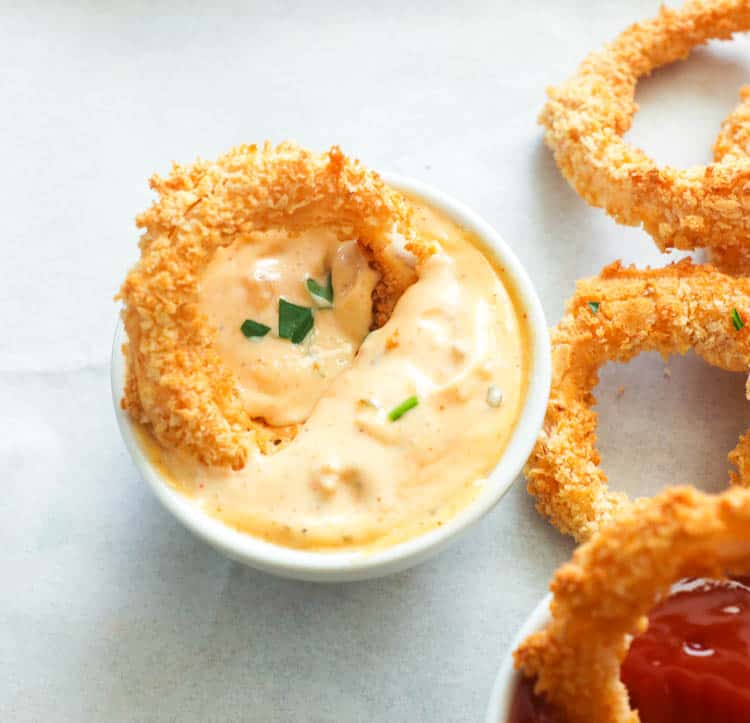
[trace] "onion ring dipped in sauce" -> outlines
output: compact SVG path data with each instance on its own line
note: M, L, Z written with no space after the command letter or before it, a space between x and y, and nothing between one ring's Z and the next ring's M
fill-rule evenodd
M744 325L750 318L750 279L728 276L707 265L695 265L688 259L664 268L640 270L615 263L605 268L597 277L577 282L575 294L567 303L565 315L551 333L553 373L550 399L542 431L525 469L529 492L536 497L537 509L561 531L583 542L630 502L624 494L609 489L596 447L597 416L592 407L599 368L609 361L626 362L644 351L657 351L665 355L693 350L711 365L730 371L750 372L750 329ZM744 435L729 458L738 470L730 475L733 482L746 486L750 483L750 435Z
M675 584L668 595L649 612L647 630L634 636L621 667L620 677L628 692L631 707L638 712L641 723L705 723L718 720L724 723L745 723L750 705L750 581L747 577L727 580L687 579ZM514 692L508 723L563 723L562 714L540 694L534 693L534 679L522 678Z
M438 527L474 500L507 445L523 405L530 359L524 316L502 269L495 267L476 239L438 211L400 194L336 149L319 155L285 143L277 148L242 147L213 162L175 170L169 179L153 181L161 200L139 220L146 227L141 258L122 288L129 374L124 405L133 418L144 424L151 457L171 484L206 512L238 530L290 548L329 550L392 544Z
M733 723L746 720L750 678L750 588L741 582L725 581L724 576L741 575L750 570L750 490L735 487L718 496L707 495L690 488L672 488L653 498L637 501L576 551L571 561L559 569L552 580L551 622L527 638L514 653L516 666L533 685L525 682L516 693L511 721L554 721L558 723L661 723L673 721Z
M592 205L602 207L621 224L641 226L652 236L660 249L747 246L750 235L750 157L730 153L711 165L683 170L661 166L623 139L637 108L634 97L637 80L661 66L686 57L693 48L712 39L728 39L736 32L750 30L750 4L745 0L691 0L678 10L663 8L655 18L634 24L604 48L589 55L572 78L559 87L548 89L549 98L539 119L546 128L545 141L553 151L558 167L578 193Z
M135 420L149 425L154 438L167 447L180 449L208 465L243 467L251 449L266 449L291 436L282 429L271 429L243 407L236 381L217 349L215 332L199 309L198 296L202 275L218 251L253 240L253 234L282 229L294 235L319 227L332 228L341 240L357 238L361 249L375 260L382 277L374 299L375 320L387 318L397 297L415 280L414 271L389 253L385 239L394 226L410 243L413 235L404 198L384 185L378 177L344 156L336 146L326 154L315 154L288 142L275 147L242 146L212 162L199 162L187 167L175 165L168 178L152 177L151 186L161 198L136 220L145 231L140 241L141 259L129 272L118 296L124 303L123 319L129 342L125 349L129 371L122 405ZM428 256L429 248L411 243L412 253Z

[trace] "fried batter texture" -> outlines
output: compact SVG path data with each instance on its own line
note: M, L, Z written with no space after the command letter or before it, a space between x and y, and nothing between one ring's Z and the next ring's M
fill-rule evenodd
M676 487L650 499L636 502L574 553L572 560L559 569L552 580L551 622L544 629L529 636L514 653L516 666L525 676L537 678L536 691L546 696L565 716L568 723L638 723L639 715L630 709L627 690L620 680L620 665L627 652L630 637L645 629L648 611L669 592L672 583L687 577L711 577L747 573L750 568L750 490L735 487L718 496L706 495L688 487Z
M707 265L695 265L688 259L664 268L641 270L623 267L617 262L605 268L597 277L578 281L574 296L567 302L565 315L551 333L553 373L550 400L540 436L525 468L529 492L536 497L537 509L561 531L583 542L630 502L624 494L609 490L596 447L597 416L592 407L596 401L592 391L599 382L598 371L608 361L626 362L644 351L657 351L665 355L693 350L711 365L730 371L750 372L750 325L736 330L732 314L736 311L740 320L750 320L750 279L730 277ZM750 436L744 436L729 460L739 468L731 477L733 482L750 486Z
M637 80L660 66L687 57L691 49L712 39L728 39L736 32L750 30L750 3L746 0L691 0L678 10L663 8L657 17L631 26L610 44L588 56L573 77L559 87L548 89L548 100L538 120L546 127L545 139L566 179L587 202L603 208L621 224L641 226L653 237L659 249L745 246L750 235L750 157L725 150L723 140L717 147L721 159L707 166L682 170L659 166L640 149L636 149L621 138L630 127L637 107L633 99ZM723 134L735 149L734 143L747 135Z
M723 121L721 130L714 145L714 159L718 162L732 160L742 160L750 156L750 86L743 86L740 91L740 102L728 117Z
M277 146L240 146L213 162L200 161L188 166L175 165L167 179L154 175L149 184L160 196L153 206L137 218L137 225L145 230L140 241L141 257L128 274L119 294L128 342L124 349L129 367L122 405L135 421L149 425L160 444L184 450L207 465L243 468L250 449L266 450L275 439L292 437L294 429L274 430L261 420L251 418L242 406L234 380L215 350L215 333L196 309L199 277L217 249L257 232L280 226L294 231L319 226L335 228L343 240L357 238L382 275L374 296L374 313L379 326L387 319L398 297L415 279L415 272L390 249L390 234L395 229L407 239L409 249L421 258L429 251L413 237L408 204L402 196L385 185L379 176L344 156L339 147L318 155L288 142Z
M724 121L719 135L714 145L714 159L718 162L745 159L750 157L750 86L744 86L740 92L740 103ZM739 238L735 244L712 248L710 252L710 260L712 264L721 270L735 275L750 275L750 247L744 238Z

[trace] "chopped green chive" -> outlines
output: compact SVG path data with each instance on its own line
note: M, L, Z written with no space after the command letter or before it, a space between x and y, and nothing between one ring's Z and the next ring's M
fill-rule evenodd
M391 422L394 422L401 418L404 414L418 405L418 399L415 395L408 398L389 412L388 417Z
M734 308L731 313L731 317L735 330L739 331L745 326L744 321L736 308Z
M588 305L594 314L597 314L599 309L600 303L600 302L589 301Z
M332 280L332 275L329 271L327 278L326 287L319 285L313 278L308 278L306 282L308 291L315 302L320 307L332 307L334 294Z
M312 310L308 307L299 306L280 298L278 307L279 317L278 333L281 338L289 339L295 344L301 343L314 326Z
M270 331L270 327L261 323L254 321L250 319L246 319L241 326L241 330L245 337L249 338L258 337L263 337Z

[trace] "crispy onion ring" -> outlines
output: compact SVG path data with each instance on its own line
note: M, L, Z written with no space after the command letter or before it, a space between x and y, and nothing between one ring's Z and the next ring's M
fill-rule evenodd
M122 405L136 421L150 425L160 444L183 449L205 464L242 468L251 448L265 449L284 432L269 428L262 420L252 419L243 408L232 375L223 364L215 348L215 333L197 311L197 290L201 272L218 249L254 232L280 226L293 230L324 225L337 229L343 240L357 237L381 273L381 281L373 296L376 321L383 323L398 297L415 278L415 273L389 249L390 232L395 229L408 239L414 239L405 199L335 147L325 154L316 154L289 143L274 147L241 146L212 162L198 162L189 166L175 165L168 178L152 177L150 184L160 199L136 220L145 231L140 241L141 259L129 272L119 294L124 304L122 314L129 341L125 348L129 371ZM423 249L412 241L410 249L419 255Z
M750 157L750 86L744 86L740 92L740 103L724 121L719 135L714 145L714 159L718 162L745 159ZM737 244L713 248L710 251L710 260L712 264L721 270L735 275L750 275L750 246L744 245L741 237Z
M740 102L730 115L723 121L721 130L713 147L715 161L743 160L750 156L750 86L744 86L740 91Z
M648 611L669 592L671 584L684 577L710 577L746 573L750 568L750 490L735 487L716 497L687 488L672 488L651 499L639 501L575 552L571 561L559 569L552 580L551 622L542 630L529 636L514 653L516 666L525 676L537 678L536 691L544 695L565 714L568 723L637 723L639 716L629 707L627 690L620 680L620 665L626 654L631 636L645 629Z
M658 166L650 157L622 140L637 108L633 98L638 79L658 67L686 57L692 48L713 39L729 39L734 32L750 30L750 4L745 0L692 0L678 10L662 9L657 17L631 26L613 42L588 57L569 81L548 91L549 99L539 119L546 128L545 138L563 174L580 195L591 204L603 208L621 224L643 226L662 250L671 247L686 249L746 245L750 232L750 157L731 155L711 165L683 170Z
M592 408L599 367L609 361L626 362L644 351L685 354L690 348L711 365L730 371L750 371L750 324L736 331L731 314L735 308L742 319L750 322L750 279L730 277L706 265L695 265L688 259L664 268L643 270L624 268L617 262L605 268L599 276L577 282L575 294L567 303L565 316L551 333L553 370L551 395L542 431L525 469L529 492L537 498L537 509L561 531L583 541L630 503L624 494L609 490L596 447L597 416ZM750 486L750 436L745 435L729 458L738 469L731 481Z

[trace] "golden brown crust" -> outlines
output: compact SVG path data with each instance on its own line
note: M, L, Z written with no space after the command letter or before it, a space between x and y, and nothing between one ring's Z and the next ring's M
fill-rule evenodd
M729 116L723 121L721 130L714 145L714 158L717 162L734 159L738 160L746 158L750 153L750 86L743 86L739 93L740 99L739 103Z
M750 324L737 331L732 322L732 311L736 308L744 320L750 320L750 279L730 277L706 265L694 265L689 259L660 269L623 268L618 262L604 269L598 277L579 281L574 295L567 303L565 316L551 332L553 373L550 399L542 431L525 469L529 492L537 498L537 509L552 521L557 528L583 542L628 502L626 495L609 490L596 447L597 416L591 406L596 402L592 392L598 383L598 369L608 361L626 362L644 351L657 351L663 354L684 353L691 349L712 365L731 371L750 371ZM750 485L750 462L744 463L750 448L750 440L743 440L729 459L739 467L732 481ZM599 304L595 313L589 303Z
M750 86L744 86L740 91L740 103L724 121L719 135L714 145L714 158L717 162L728 161L750 157ZM745 239L739 239L737 244L718 247L710 249L709 259L712 264L724 272L736 275L750 275L750 245L744 243Z
M708 256L709 261L714 267L723 272L731 275L740 276L745 276L750 275L750 247L735 245L719 247L711 248Z
M536 690L550 699L565 715L568 723L637 723L639 716L629 708L627 692L620 680L620 665L628 650L629 637L643 630L649 610L670 591L671 584L684 577L720 577L726 574L746 573L750 568L750 490L735 487L716 497L685 487L672 488L651 499L637 501L574 553L572 560L559 569L552 580L551 622L542 630L529 636L514 654L516 667L529 677L537 677Z
M198 278L217 248L229 245L252 232L282 226L293 231L321 225L335 227L344 239L357 237L382 274L374 299L377 322L384 321L404 289L415 280L415 273L389 250L390 231L396 230L410 241L409 248L420 256L430 252L413 239L409 206L401 195L385 185L378 176L345 156L336 146L324 154L315 154L289 142L276 146L240 146L213 162L200 161L188 166L175 165L167 178L153 176L150 186L160 195L156 203L136 220L145 231L140 242L141 258L128 274L120 292L128 343L125 348L129 368L122 405L136 421L149 424L159 443L187 451L205 464L242 468L249 450L257 446L263 449L275 438L292 436L294 429L274 430L260 420L252 419L241 405L233 378L214 349L215 334L196 309Z
M628 27L615 41L588 56L575 75L564 84L548 91L549 99L539 119L546 128L545 137L563 174L586 201L605 210L619 222L628 225L642 225L661 249L744 245L750 234L750 158L732 155L711 165L683 170L659 166L642 151L626 143L621 136L628 130L637 107L633 99L637 80L660 66L687 57L692 48L713 39L729 39L734 32L750 30L750 2L746 0L691 0L678 10L662 9L657 17Z

